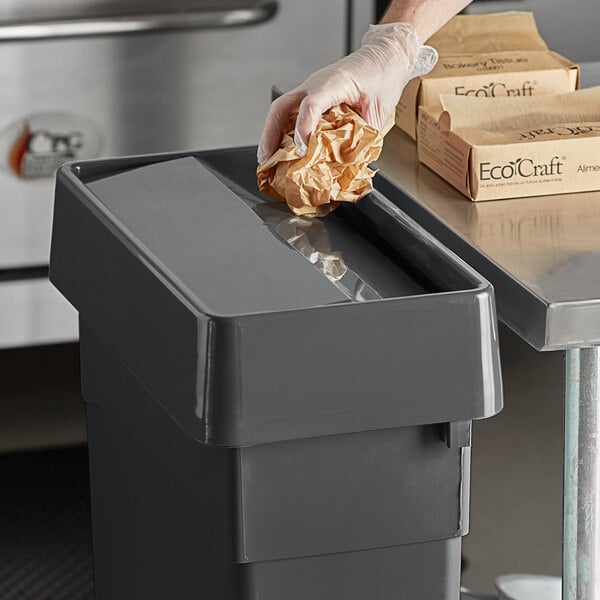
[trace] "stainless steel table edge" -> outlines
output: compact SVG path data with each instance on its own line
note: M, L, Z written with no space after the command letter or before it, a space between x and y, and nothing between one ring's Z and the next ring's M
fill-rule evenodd
M493 285L495 293L498 318L518 335L539 351L565 349L570 345L548 345L546 338L547 316L548 304L532 290L524 286L509 273L491 259L475 250L468 239L453 230L430 210L419 202L409 191L402 189L380 169L378 173L394 191L386 189L386 194L407 214L456 254ZM519 305L520 311L505 311L505 305L508 297ZM600 334L597 342L600 343Z
M537 350L566 350L576 348L585 348L600 345L600 324L599 305L596 300L580 300L582 301L554 302L547 305L547 312L544 345Z

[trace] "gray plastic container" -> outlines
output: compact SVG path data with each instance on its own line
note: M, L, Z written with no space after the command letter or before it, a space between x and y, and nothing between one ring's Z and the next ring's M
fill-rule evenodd
M254 148L77 162L60 169L57 180L50 275L53 282L80 312L82 390L88 412L96 599L327 600L459 600L461 537L468 532L470 421L498 413L502 402L493 292L489 284L376 191L356 206L344 206L321 221L299 218L257 193ZM391 185L377 175L374 184L393 192Z

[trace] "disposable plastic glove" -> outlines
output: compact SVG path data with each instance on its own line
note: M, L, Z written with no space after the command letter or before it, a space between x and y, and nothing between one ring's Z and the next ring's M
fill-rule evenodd
M408 23L400 22L371 26L363 38L361 47L353 53L317 71L296 88L278 98L272 103L258 148L257 159L262 165L278 148L282 130L291 114L298 113L294 140L301 155L306 153L309 135L314 131L322 114L330 108L344 102L351 106L372 126L381 132L392 117L406 83L412 78L429 72L437 63L437 53L434 48L423 46L413 26Z

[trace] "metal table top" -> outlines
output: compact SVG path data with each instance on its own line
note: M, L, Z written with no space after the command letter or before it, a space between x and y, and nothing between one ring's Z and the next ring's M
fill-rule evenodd
M416 145L397 128L393 128L386 137L382 154L376 165L382 174L394 182L402 193L397 202L406 213L413 217L490 281L495 287L499 317L537 350L555 350L600 344L600 192L571 194L481 202L472 202L417 160ZM582 69L584 83L600 82L600 71L595 63Z

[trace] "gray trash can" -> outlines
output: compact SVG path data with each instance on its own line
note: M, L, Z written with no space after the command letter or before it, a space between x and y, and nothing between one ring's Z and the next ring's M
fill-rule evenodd
M492 416L502 404L492 287L376 191L356 206L344 206L321 221L300 218L258 194L255 181L255 148L78 162L60 169L57 180L50 279L80 312L82 387L88 415L96 599L327 600L459 600L461 537L468 532L470 420ZM376 185L391 186L377 175Z

